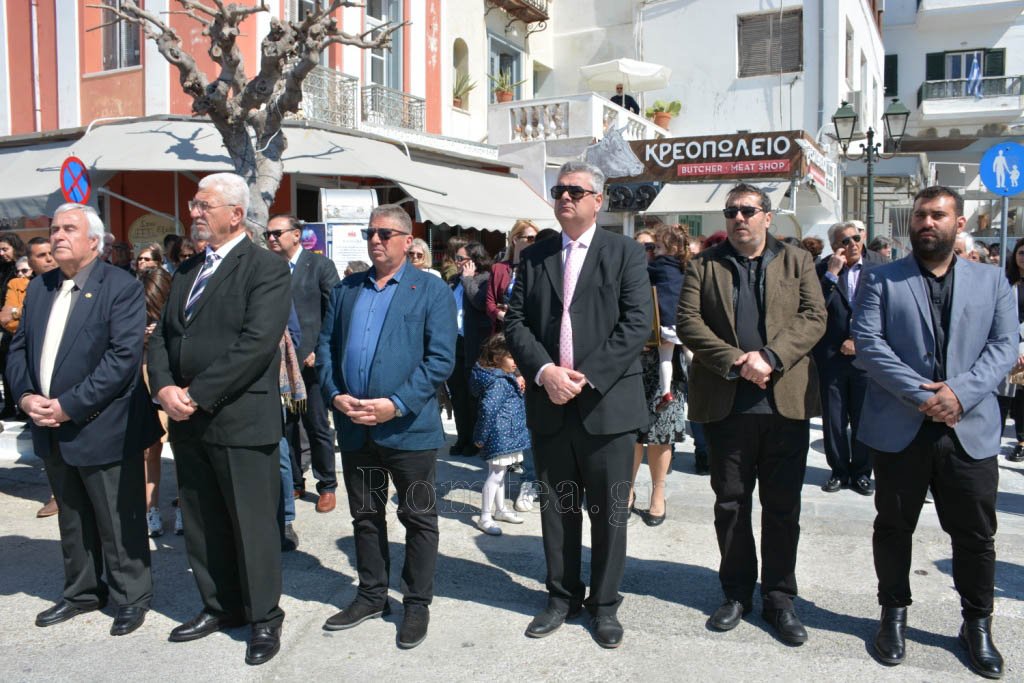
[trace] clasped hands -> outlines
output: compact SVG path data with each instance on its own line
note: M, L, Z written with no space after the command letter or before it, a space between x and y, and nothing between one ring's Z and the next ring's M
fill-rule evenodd
M168 384L157 392L156 398L170 419L180 422L187 420L195 413L197 406L187 394L188 389Z
M935 392L934 395L918 406L918 410L937 421L945 423L948 427L954 427L961 417L963 410L958 398L945 382L934 382L919 385L921 389Z
M63 410L58 399L45 397L37 394L27 394L20 399L19 404L22 411L27 414L38 427L56 427L60 424L71 419Z
M738 370L740 377L753 383L762 389L766 389L768 380L770 379L773 368L766 360L760 351L752 351L743 353L732 365Z
M359 399L347 394L338 394L333 399L332 403L333 407L347 416L356 424L367 425L375 425L383 423L395 418L396 406L389 398Z
M540 372L540 382L546 391L551 402L556 405L564 405L581 393L587 382L586 376L582 373L573 369L564 368L554 364L549 364Z

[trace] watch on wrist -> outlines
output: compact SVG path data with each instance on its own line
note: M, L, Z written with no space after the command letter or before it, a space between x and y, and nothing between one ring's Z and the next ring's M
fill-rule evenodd
M17 307L12 307L11 312L11 318L14 320L20 320L21 314L21 310Z
M399 418L403 417L404 413L403 412L399 406L398 403L392 400L393 406L394 404L395 414L395 418Z

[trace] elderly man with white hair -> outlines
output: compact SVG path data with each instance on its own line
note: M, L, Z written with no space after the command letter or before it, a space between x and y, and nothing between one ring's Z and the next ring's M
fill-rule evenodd
M149 341L148 367L151 390L170 418L169 439L173 446L188 557L204 606L193 619L171 631L171 642L193 641L224 628L249 623L253 629L244 660L253 666L267 662L279 651L283 612L278 604L281 590L281 552L277 513L281 490L278 450L282 435L279 346L291 308L290 275L286 261L252 244L244 229L250 189L239 175L219 172L201 179L195 198L189 202L194 228L210 236L203 257L185 260L176 272L163 314Z

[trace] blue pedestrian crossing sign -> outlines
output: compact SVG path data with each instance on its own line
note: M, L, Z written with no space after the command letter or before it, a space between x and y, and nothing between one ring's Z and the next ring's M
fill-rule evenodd
M980 170L981 180L989 191L1001 196L1012 196L1024 191L1024 146L1011 142L997 144L988 149L983 156L980 163Z

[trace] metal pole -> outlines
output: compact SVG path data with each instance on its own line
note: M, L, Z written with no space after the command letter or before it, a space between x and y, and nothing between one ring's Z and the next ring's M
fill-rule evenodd
M867 182L867 210L866 217L867 237L869 245L875 236L874 225L874 189L873 164L875 151L874 146L874 131L870 127L867 132L866 164Z
M1001 267L1006 268L1007 259L1008 223L1008 208L1009 198L1003 195L1002 199L1000 241L1001 239L1001 257L1000 261Z

